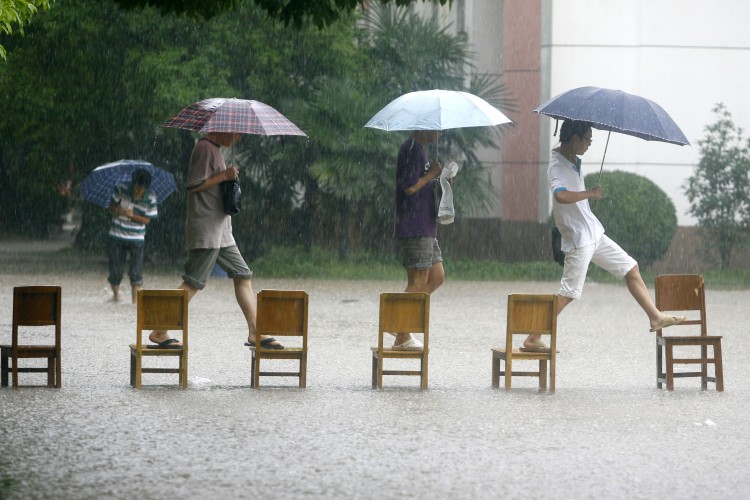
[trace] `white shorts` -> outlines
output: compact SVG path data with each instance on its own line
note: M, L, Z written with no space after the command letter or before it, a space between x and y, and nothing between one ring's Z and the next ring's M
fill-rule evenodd
M564 268L559 295L575 299L580 299L585 281L588 267L591 262L615 276L621 279L632 269L637 265L636 261L623 250L620 246L604 234L597 243L573 249L565 255Z

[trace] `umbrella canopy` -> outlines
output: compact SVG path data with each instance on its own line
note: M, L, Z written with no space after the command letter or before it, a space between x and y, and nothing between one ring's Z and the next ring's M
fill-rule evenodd
M185 108L173 117L162 123L162 127L184 129L202 133L221 132L263 135L290 135L307 136L304 132L274 108L258 101L230 98L212 98L197 102Z
M432 90L411 92L398 97L382 109L366 123L364 127L380 129L388 131L403 130L443 130L455 128L487 126L491 126L512 122L503 113L479 97L468 92L443 90Z
M130 183L133 170L144 169L151 173L152 179L149 190L155 194L158 203L163 202L176 188L173 174L157 167L148 162L141 160L132 160L124 159L102 165L96 168L84 179L79 188L84 200L91 202L103 208L107 208L110 204L115 187L119 183Z
M690 145L684 134L664 109L651 100L621 91L589 86L577 88L564 92L537 107L534 111L558 119L567 119L589 122L596 129L617 132L647 140L665 142L678 145Z

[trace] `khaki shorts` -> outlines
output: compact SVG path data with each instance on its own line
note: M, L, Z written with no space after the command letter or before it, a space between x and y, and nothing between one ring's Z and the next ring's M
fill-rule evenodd
M189 252L188 259L185 264L185 272L182 276L183 280L191 286L199 290L203 289L215 263L226 272L229 278L251 279L253 274L247 265L239 251L238 246L233 246L214 249L196 249Z
M417 237L413 238L406 238L400 239L402 264L405 268L422 270L431 268L435 264L439 263L443 261L437 238L433 237Z
M637 265L636 261L630 256L617 244L604 234L597 243L574 249L566 253L564 268L559 295L580 300L585 282L588 267L591 262L615 276L621 279L632 269Z

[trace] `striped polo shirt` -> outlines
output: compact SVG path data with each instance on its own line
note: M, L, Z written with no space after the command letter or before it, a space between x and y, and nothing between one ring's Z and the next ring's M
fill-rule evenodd
M153 219L157 217L157 209L156 196L147 188L140 200L132 200L132 189L130 183L122 183L116 185L112 198L112 204L119 204L125 208L132 207L134 214ZM115 215L111 220L109 236L114 238L120 240L143 244L145 240L146 225L137 221Z

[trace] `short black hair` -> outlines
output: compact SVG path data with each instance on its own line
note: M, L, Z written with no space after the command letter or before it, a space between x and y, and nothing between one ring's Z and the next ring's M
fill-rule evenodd
M561 143L565 143L569 142L572 136L576 135L583 139L585 131L592 126L589 122L565 119L560 129L560 139Z
M150 186L152 178L151 173L145 169L140 168L133 171L132 176L132 186L141 186L147 188Z

